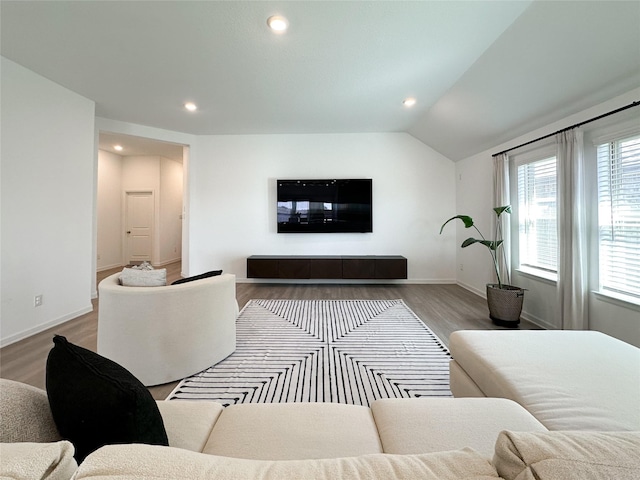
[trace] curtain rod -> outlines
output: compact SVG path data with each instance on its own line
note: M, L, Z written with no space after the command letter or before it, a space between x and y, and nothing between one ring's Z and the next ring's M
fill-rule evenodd
M550 134L548 134L530 141L521 144L514 147L509 148L498 153L493 154L492 157L495 157L511 151L531 144L545 139L555 135L581 126L595 121L637 106L640 105L640 101L635 101L630 104L609 112L587 120L562 129Z

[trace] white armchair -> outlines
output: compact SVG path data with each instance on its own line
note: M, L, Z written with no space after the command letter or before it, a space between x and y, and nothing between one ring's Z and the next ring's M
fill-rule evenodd
M99 285L99 304L97 346L98 353L116 362L126 368L146 386L162 384L181 379L201 371L221 361L236 349L236 320L238 313L238 305L235 294L235 275L226 274L175 285L155 287L133 287L120 285L117 273L102 280Z

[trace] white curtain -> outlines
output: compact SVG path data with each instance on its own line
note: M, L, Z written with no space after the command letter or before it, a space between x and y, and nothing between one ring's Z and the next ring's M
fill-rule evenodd
M509 166L509 161L507 153L502 153L493 157L494 175L494 191L493 206L498 207L510 205ZM501 253L498 257L498 270L501 278L504 283L510 283L510 257L511 245L510 218L509 214L503 213L500 218L503 237L503 247Z
M587 247L585 179L583 144L583 132L579 129L573 129L556 134L557 148L558 176L558 274L557 288L561 328L571 330L588 330L587 261Z

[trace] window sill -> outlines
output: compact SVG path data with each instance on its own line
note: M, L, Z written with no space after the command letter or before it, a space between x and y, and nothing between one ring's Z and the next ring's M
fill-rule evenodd
M530 268L525 267L521 267L515 270L521 275L555 286L557 283L557 274L552 273Z
M625 308L640 311L640 299L633 297L606 291L591 291L597 299Z

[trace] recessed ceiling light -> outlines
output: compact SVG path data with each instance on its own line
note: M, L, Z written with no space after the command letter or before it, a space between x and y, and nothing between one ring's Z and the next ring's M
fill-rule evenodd
M282 33L286 31L288 27L288 22L286 18L278 15L275 15L268 18L267 21L268 26L276 33Z
M192 112L196 110L197 110L197 106L193 103L192 102L188 102L184 104L185 109Z
M122 151L123 149L124 148L120 145L114 145L114 147L113 148L118 151Z
M410 98L406 98L403 102L403 105L407 107L411 107L415 105L416 103L416 99L412 97L408 97Z

